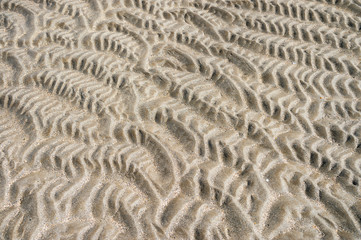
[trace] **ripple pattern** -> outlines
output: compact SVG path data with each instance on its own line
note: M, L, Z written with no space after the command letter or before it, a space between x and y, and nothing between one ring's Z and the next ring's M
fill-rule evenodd
M85 239L205 239L216 240L361 239L361 0L43 0L0 0L0 239Z

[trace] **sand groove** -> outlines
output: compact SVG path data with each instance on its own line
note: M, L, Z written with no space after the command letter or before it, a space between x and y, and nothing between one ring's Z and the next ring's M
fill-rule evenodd
M361 239L361 2L357 0L191 0L185 1L137 0L0 0L0 239L311 239Z

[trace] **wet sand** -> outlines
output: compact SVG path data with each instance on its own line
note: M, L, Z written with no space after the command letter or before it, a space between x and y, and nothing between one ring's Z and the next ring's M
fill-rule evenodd
M361 2L357 0L178 0L0 0L0 239L235 239L283 239L361 239Z

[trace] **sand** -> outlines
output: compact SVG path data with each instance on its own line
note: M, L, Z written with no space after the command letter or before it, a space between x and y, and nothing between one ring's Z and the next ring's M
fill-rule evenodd
M215 239L245 240L282 239L361 239L361 0L83 0L0 0L0 239Z

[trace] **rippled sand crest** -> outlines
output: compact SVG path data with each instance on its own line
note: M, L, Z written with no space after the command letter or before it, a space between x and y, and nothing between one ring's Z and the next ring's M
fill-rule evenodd
M361 0L74 0L0 0L0 239L220 239L238 240L289 239L361 239Z

